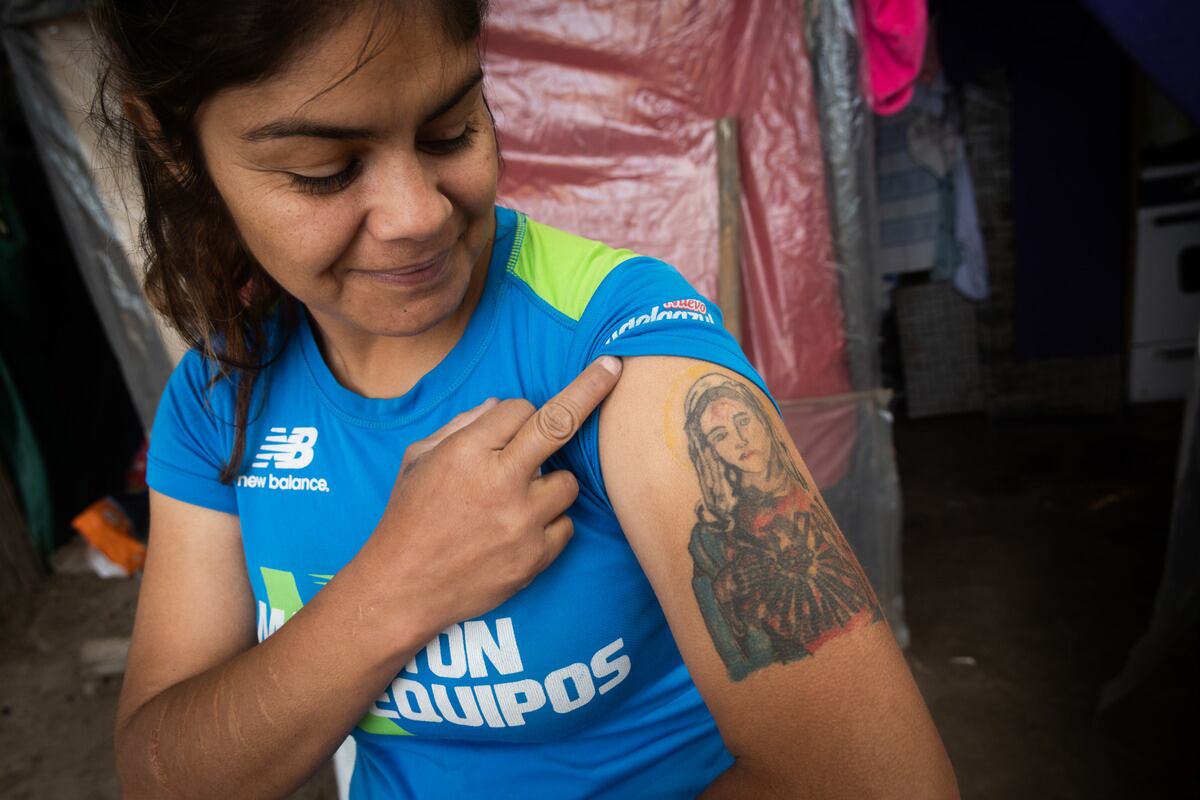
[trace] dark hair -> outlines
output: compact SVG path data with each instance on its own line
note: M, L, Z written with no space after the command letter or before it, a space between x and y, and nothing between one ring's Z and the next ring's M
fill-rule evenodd
M382 49L379 23L385 14L427 8L439 18L448 37L460 41L474 41L480 34L488 0L360 0L356 2L321 0L105 0L93 4L90 19L106 63L91 114L104 139L134 164L145 204L140 243L148 259L143 287L150 302L180 334L185 343L219 366L214 381L228 378L236 384L235 443L220 480L231 482L242 461L251 400L258 375L273 359L268 341L270 317L279 314L278 351L297 324L294 303L279 302L286 294L241 244L232 219L207 173L194 121L203 102L222 89L253 83L280 70L302 45L334 28L369 3L378 12L354 69L358 69ZM149 117L137 126L126 115L131 106Z

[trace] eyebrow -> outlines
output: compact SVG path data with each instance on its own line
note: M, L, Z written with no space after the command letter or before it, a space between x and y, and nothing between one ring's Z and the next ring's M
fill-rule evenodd
M243 141L253 143L284 138L297 137L318 138L336 140L368 140L376 137L376 133L368 128L348 127L296 119L272 121L240 135ZM422 124L427 124L448 112L456 106L483 81L482 70L476 70L440 104L423 119Z

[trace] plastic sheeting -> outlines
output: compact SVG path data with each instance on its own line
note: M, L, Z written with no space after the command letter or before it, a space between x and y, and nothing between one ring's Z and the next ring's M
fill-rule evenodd
M905 639L899 576L899 503L886 394L878 391L871 241L863 197L871 189L867 118L859 89L854 15L847 2L808 2L822 104L818 107L806 42L805 9L799 0L608 2L597 0L496 0L485 41L489 101L497 118L504 164L501 199L548 223L672 262L706 295L717 298L718 216L714 121L725 116L738 117L742 187L743 344L780 403L786 423L876 587L899 638ZM831 234L830 209L837 215L837 244Z
M853 0L803 0L815 79L817 108L820 119L834 243L845 321L847 363L855 391L836 407L853 419L857 430L846 478L825 493L877 588L898 640L905 646L908 641L901 582L901 494L892 445L892 418L889 411L890 393L879 388L882 382L878 355L879 321L876 304L880 282L876 187L872 115L860 91L861 53Z
M747 351L778 398L790 399L839 394L851 388L844 364L842 312L832 254L820 143L800 5L789 0L744 0L734 3L673 0L657 3L544 0L496 0L485 40L489 98L497 118L505 164L502 198L543 221L672 262L708 296L715 297L717 266L717 207L714 120L728 115L739 118L743 188L743 267Z
M97 74L95 58L86 46L86 24L79 17L24 28L13 24L37 20L70 7L70 3L24 1L7 3L0 13L5 23L0 31L25 114L81 274L120 366L138 415L147 431L172 365L159 324L144 297L127 253L133 239L128 226L114 222L124 216L113 182L113 170L100 159L85 118Z
M833 261L820 145L801 10L795 2L760 0L722 3L675 0L659 3L534 0L500 0L493 5L484 46L490 103L496 115L505 167L501 187L502 199L539 219L583 235L663 259L677 266L704 294L717 300L718 224L715 119L738 117L741 149L742 205L743 346L780 401L843 394L851 389L845 361L842 309ZM833 485L844 477L849 463L843 448L823 445L856 436L853 415L840 418L840 434L832 438L800 419L792 431L820 486Z

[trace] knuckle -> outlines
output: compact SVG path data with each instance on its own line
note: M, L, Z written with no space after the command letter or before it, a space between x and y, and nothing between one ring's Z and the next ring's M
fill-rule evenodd
M494 510L495 524L502 540L510 546L523 540L527 525L523 515L515 512L511 509L502 507Z
M494 476L497 487L502 487L510 491L519 486L524 486L528 480L528 471L519 461L510 457L505 456L498 459Z
M461 412L453 417L443 428L447 433L452 433L464 427L472 419L472 415L476 412L472 411Z
M576 409L569 403L558 399L550 401L539 410L536 417L536 428L545 437L554 441L564 441L569 438L577 428L579 415Z
M535 408L531 402L523 398L513 398L503 401L502 405L515 413L520 413L523 417L527 418L535 413Z
M573 473L565 470L557 473L560 477L556 478L562 485L562 491L572 499L578 496L579 490L579 485L578 480Z
M434 447L439 451L454 459L458 459L464 456L470 444L469 438L461 432L460 432L447 437L436 444Z
M506 581L514 585L518 588L523 588L530 583L539 570L539 566L542 558L541 554L532 547L526 546L520 548L514 553L508 564L505 577Z

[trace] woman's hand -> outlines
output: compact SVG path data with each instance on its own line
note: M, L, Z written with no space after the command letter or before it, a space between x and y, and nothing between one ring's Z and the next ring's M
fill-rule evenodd
M606 356L586 368L572 383L538 410L524 399L491 400L454 418L438 432L409 446L382 520L355 561L376 580L394 589L393 598L402 605L407 626L422 624L431 638L452 622L477 616L500 604L529 583L559 555L573 532L572 521L564 514L579 493L575 476L563 470L539 476L540 465L568 441L616 384L622 367L619 360Z
M116 725L118 764L126 797L279 797L288 795L336 748L380 691L424 644L451 622L476 616L502 602L553 561L572 534L571 522L563 515L578 493L574 477L562 472L538 477L538 465L569 440L615 385L622 366L615 360L594 364L537 412L526 401L489 402L464 414L408 450L383 519L360 553L274 634L255 648L254 599L247 576L238 517L190 505L152 492L152 542L140 596L131 652Z

